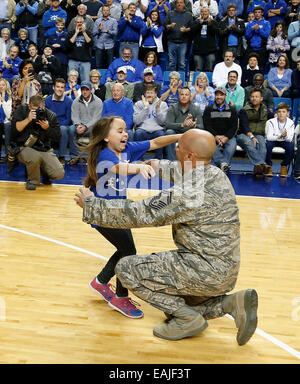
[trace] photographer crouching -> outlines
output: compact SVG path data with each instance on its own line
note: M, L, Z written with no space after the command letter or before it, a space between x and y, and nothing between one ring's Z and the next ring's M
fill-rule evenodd
M16 110L13 116L11 128L12 130L12 139L14 143L20 150L17 155L18 161L25 163L27 174L26 190L36 190L36 185L40 184L40 178L42 175L42 183L47 185L51 184L51 180L57 180L64 177L64 168L54 153L51 147L51 142L58 142L61 136L60 127L56 114L46 108L42 96L36 95L29 98L29 105L25 104L20 105Z

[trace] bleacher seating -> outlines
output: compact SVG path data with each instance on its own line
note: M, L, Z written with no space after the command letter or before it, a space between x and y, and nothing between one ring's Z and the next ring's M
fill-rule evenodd
M277 105L282 102L283 102L287 103L290 107L292 110L292 99L290 98L274 97L274 109L276 110Z

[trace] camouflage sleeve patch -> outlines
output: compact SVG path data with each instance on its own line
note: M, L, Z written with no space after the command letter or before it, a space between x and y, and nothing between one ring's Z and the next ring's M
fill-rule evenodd
M150 199L150 200L147 205L151 208L157 211L161 210L162 209L171 204L172 200L171 195L171 191L165 190L164 190L160 193L162 194L157 195Z

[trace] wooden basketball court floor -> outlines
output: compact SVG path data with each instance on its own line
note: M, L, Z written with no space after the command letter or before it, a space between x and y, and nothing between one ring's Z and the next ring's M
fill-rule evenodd
M240 348L236 342L236 329L233 320L229 317L211 320L204 333L195 337L174 342L156 338L152 334L153 327L164 320L163 313L136 298L145 314L144 318L136 320L127 318L115 311L89 288L88 284L105 264L106 260L114 251L113 247L88 225L81 222L82 211L72 199L79 186L65 185L40 186L35 192L25 190L23 182L0 182L0 189L0 277L0 363L51 363L148 364L255 363L262 364L267 363L300 364L300 200L238 196L241 225L241 268L237 284L234 291L251 287L256 289L259 295L258 328L250 342ZM133 230L138 253L144 254L174 248L170 226ZM128 197L139 198L145 196L130 193Z

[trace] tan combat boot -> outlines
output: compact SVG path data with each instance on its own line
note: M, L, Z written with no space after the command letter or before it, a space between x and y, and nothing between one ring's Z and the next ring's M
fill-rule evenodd
M185 338L194 336L200 333L206 329L208 325L204 318L197 311L186 305L172 313L173 318L172 318L166 323L161 324L153 328L153 334L157 337L173 341L178 340Z
M236 338L239 345L243 345L247 343L254 333L256 329L257 325L257 317L258 297L257 292L253 289L249 289L241 291L225 296L223 303L223 308L225 312L230 314L234 318L236 326L238 329L237 337Z

